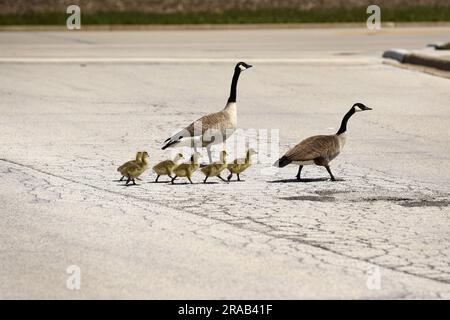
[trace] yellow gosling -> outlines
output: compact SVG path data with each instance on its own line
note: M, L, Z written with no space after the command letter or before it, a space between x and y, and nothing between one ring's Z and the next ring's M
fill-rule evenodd
M240 181L240 173L244 172L247 169L252 165L251 158L251 156L257 154L257 153L254 149L250 149L246 151L246 156L245 158L235 159L232 163L228 164L227 168L230 173L227 178L228 181L230 181L234 173L237 175L237 180Z
M136 179L148 168L149 162L149 156L147 152L143 152L142 158L142 162L132 164L127 167L124 171L124 176L128 178L126 184L127 186L130 181L134 182L133 183L134 186L135 184L135 179Z
M153 170L157 175L155 182L158 182L159 177L162 176L166 175L170 177L172 180L173 176L173 173L174 169L178 166L180 161L184 158L182 154L178 153L173 160L166 160L159 163L153 167Z
M201 169L201 170L205 176L204 183L206 183L207 179L210 177L217 177L226 182L228 182L220 176L220 174L223 170L227 168L227 158L226 160L227 155L226 151L222 151L220 155L220 161L218 162L213 162L213 163L202 168Z
M132 160L125 163L118 168L117 171L120 172L122 176L119 181L123 181L123 180L125 177L124 173L126 168L131 165L135 163L138 163L142 161L142 158L143 152L139 152L141 151L137 152L135 160Z
M171 183L174 184L175 179L178 177L186 177L192 185L193 183L191 179L191 178L193 174L199 167L198 159L201 157L201 153L195 152L191 157L189 162L178 165L174 170L174 172L175 176L172 178Z

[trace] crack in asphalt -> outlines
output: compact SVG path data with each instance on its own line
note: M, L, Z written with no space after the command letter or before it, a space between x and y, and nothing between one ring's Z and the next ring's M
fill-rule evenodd
M421 267L402 254L397 255L393 254L398 247L395 243L390 243L388 238L368 239L354 237L353 244L332 230L327 230L327 225L318 218L311 217L311 223L288 221L276 219L271 211L280 213L277 198L268 198L266 194L259 195L265 197L266 205L271 204L263 216L241 215L246 210L241 207L255 208L252 203L253 199L241 199L237 205L232 197L225 200L228 205L216 206L211 207L211 203L223 202L224 194L203 196L193 201L192 197L184 200L179 199L173 204L151 198L137 196L133 194L116 191L104 187L55 174L29 165L6 159L0 159L0 161L17 166L72 183L88 187L124 198L131 198L146 203L156 203L161 206L199 216L240 229L265 235L270 238L290 242L289 248L298 252L296 245L300 244L329 252L342 257L367 263L413 276L448 284L450 280L448 268L450 264L440 268L436 267L433 263ZM355 202L380 203L391 203L405 207L435 207L440 208L448 206L448 200L439 200L415 199L411 197L392 197L352 198L351 193L336 189L337 190L316 190L314 195L302 195L278 198L288 203L294 200L301 200L309 203L322 202L329 203L340 202L351 207ZM39 197L37 193L44 186L27 183L25 179L24 183L29 188L36 201L43 201L50 202L51 200ZM368 251L374 250L379 252L366 257L358 256L362 253L352 254L352 245ZM398 260L405 262L392 265L387 261L382 261L387 257L394 257ZM328 211L315 206L314 211L321 214L325 217L329 215ZM347 217L345 223L355 228L359 227L354 221L347 221L351 217ZM438 256L443 256L445 261L447 253L443 252L447 247L438 251ZM252 243L252 239L245 239L243 246L247 247ZM320 237L315 239L313 238L323 232L332 238ZM208 233L208 236L220 241L220 237ZM45 185L53 186L47 179L42 179ZM324 260L319 263L332 264L329 260ZM196 236L201 234L201 229L195 231ZM280 252L281 248L273 247L271 249ZM138 207L146 210L141 202ZM365 212L368 208L360 208L360 211ZM58 194L56 199L62 199L62 195ZM338 195L344 195L344 199L339 199ZM314 256L311 258L320 260L320 257ZM11 173L11 168L7 168L7 172ZM208 229L210 225L202 227ZM124 190L133 190L128 187ZM424 257L429 259L432 255ZM257 191L261 192L264 188ZM125 214L125 210L121 209Z

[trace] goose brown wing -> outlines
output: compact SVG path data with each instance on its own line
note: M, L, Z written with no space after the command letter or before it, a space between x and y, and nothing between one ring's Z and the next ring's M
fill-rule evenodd
M207 130L212 129L222 129L227 122L227 117L225 113L222 111L203 116L184 129L187 131L193 136L196 135L203 135Z
M339 143L335 136L325 135L320 135L307 138L288 151L285 156L291 161L309 161L319 157L328 157L336 152L339 148Z
M206 115L196 120L179 132L175 134L171 137L165 140L165 144L162 148L163 150L172 145L177 143L186 137L196 137L204 135L207 130L214 129L223 130L228 128L232 126L230 119L227 113L223 110L218 112Z

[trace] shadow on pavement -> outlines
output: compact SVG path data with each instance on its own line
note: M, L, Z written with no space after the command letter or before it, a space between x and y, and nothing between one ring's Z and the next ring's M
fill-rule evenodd
M298 180L295 178L291 179L283 179L279 180L267 181L269 183L300 183L319 182L323 182L327 181L330 182L332 181L328 178L310 178L306 179L302 178L301 180ZM338 181L345 181L342 179L335 179Z

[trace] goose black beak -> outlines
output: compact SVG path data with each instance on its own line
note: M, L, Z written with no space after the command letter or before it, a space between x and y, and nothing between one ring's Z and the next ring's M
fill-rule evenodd
M368 111L373 109L371 108L366 106L362 104L360 105L359 106L362 112L363 111Z
M247 65L247 69L251 68L252 67L254 66L252 65Z

